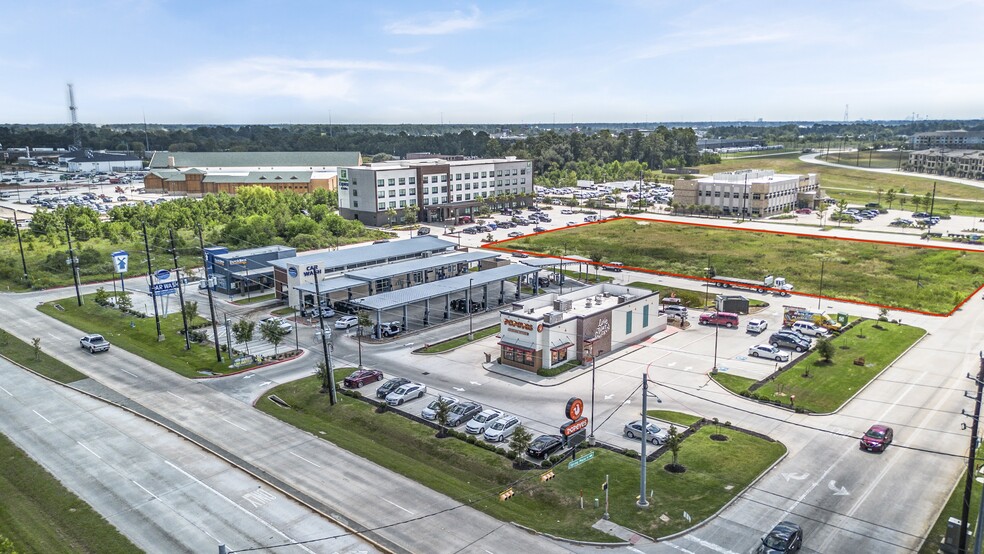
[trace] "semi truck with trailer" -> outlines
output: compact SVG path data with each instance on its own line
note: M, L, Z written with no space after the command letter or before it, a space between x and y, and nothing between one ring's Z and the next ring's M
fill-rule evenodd
M788 296L793 289L793 285L787 282L784 277L776 277L772 275L768 275L760 280L754 280L715 275L709 280L717 286L725 288L739 288L750 289L762 293L770 291L780 296Z

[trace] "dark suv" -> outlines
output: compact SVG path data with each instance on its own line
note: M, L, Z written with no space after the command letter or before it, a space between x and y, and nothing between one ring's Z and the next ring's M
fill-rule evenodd
M786 331L777 331L770 336L769 343L773 346L795 350L797 352L802 352L811 348L811 341L808 339L792 332Z

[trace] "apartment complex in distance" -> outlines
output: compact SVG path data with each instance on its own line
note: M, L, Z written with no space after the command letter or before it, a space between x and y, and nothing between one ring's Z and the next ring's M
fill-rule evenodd
M533 195L532 161L513 157L495 159L449 160L434 158L389 161L356 166L338 167L338 191L339 211L342 216L375 226L404 221L443 222L456 222L465 216L472 216L485 203L492 209L528 205Z
M673 204L682 210L690 206L705 207L715 213L760 217L778 214L800 207L815 207L821 198L818 174L797 175L776 173L772 170L761 170L747 169L730 172L715 173L711 176L697 179L679 179L674 182Z
M984 179L984 150L954 149L931 148L910 153L908 161L903 167L908 171L980 180Z
M946 131L939 131L919 133L912 136L910 140L911 146L915 149L921 149L937 147L967 149L980 149L984 148L984 131L948 130Z

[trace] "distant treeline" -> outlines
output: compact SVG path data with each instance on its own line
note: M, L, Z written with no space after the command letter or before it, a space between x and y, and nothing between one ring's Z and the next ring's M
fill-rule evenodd
M705 136L709 138L732 139L764 139L767 143L791 146L801 143L815 144L827 141L831 142L845 140L873 145L898 146L907 137L923 132L961 129L971 131L984 131L984 120L924 120L912 122L862 122L768 125L745 124L741 125L716 126L707 129Z

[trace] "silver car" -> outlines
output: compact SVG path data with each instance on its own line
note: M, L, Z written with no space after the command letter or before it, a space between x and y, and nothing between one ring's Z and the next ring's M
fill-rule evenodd
M433 400L427 407L422 410L421 417L428 420L436 420L438 407L442 403L448 406L450 416L450 410L460 401L456 398L448 396L442 396L437 399Z
M657 446L664 444L668 437L668 431L663 429L651 422L647 421L646 440ZM643 433L641 419L625 424L623 431L626 437L631 438L642 438Z
M508 439L522 423L520 419L515 416L504 416L495 420L486 430L484 434L485 440L491 442L501 442Z
M392 406L399 405L414 399L421 398L426 391L426 386L419 383L408 383L401 386L386 396L386 403Z
M466 431L473 434L479 434L484 433L487 427L493 422L502 416L502 412L491 409L486 409L470 420L466 425Z

